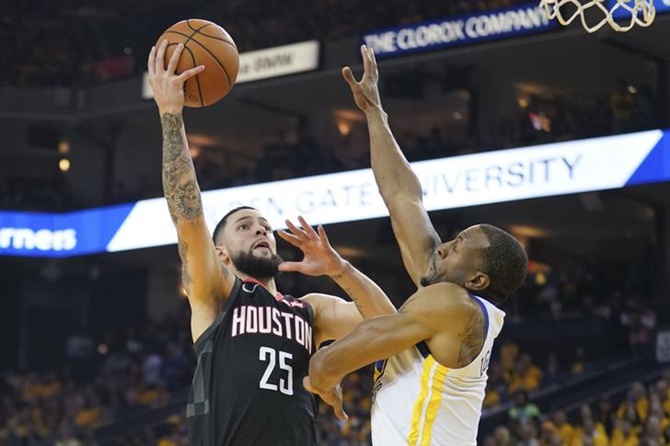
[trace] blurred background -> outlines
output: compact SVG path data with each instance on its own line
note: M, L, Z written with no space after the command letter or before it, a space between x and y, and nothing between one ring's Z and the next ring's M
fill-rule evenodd
M462 181L460 196L446 194L432 207L431 218L443 240L479 221L502 226L520 239L530 255L528 280L503 309L508 313L491 362L479 443L487 446L534 445L670 445L670 307L670 142L661 130L670 128L669 75L670 7L660 8L654 26L624 34L606 30L591 36L578 27L564 28L542 19L537 4L514 0L269 1L152 0L138 1L33 0L29 2L3 2L0 15L0 334L0 445L185 445L185 399L194 366L189 327L190 312L180 284L179 261L175 243L144 240L168 218L147 211L135 220L138 237L117 253L105 247L131 209L161 197L161 126L144 78L148 51L165 28L184 18L204 18L222 25L235 39L246 67L232 93L212 107L185 111L187 134L201 189L242 194L246 185L306 187L321 174L347 174L369 167L368 131L339 72L345 64L361 74L359 46L365 41L378 51L383 102L396 138L409 159L430 167L499 162L522 170L519 196L499 198L485 173L488 191L469 202L468 194L484 183L467 170L444 180L450 193ZM309 208L326 208L309 222L324 223L335 248L380 284L398 306L415 290L403 268L388 219L375 214L345 216L348 207L323 191ZM347 422L339 422L323 407L319 422L321 445L369 445L371 370L366 368L344 380ZM557 184L562 150L582 150L581 140L611 136L594 144L589 186ZM285 274L278 278L279 289L296 297L315 289L345 296L330 280ZM288 260L299 254L280 243L280 254ZM309 56L289 44L312 42ZM444 33L430 36L428 24L437 24ZM272 183L304 177L306 183ZM607 180L614 172L626 171L621 179ZM277 48L261 57L252 51Z

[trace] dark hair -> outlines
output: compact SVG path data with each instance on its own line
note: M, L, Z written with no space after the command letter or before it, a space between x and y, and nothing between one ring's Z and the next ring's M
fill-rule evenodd
M216 226L213 232L213 239L215 246L217 243L217 238L219 233L223 231L227 223L227 220L230 216L238 211L246 209L258 210L250 206L240 206L231 210L225 214Z
M528 261L525 251L517 239L502 229L488 224L481 224L480 227L485 234L490 245L483 250L483 269L490 279L490 285L485 289L477 293L483 297L500 306L510 295L522 285L526 277Z

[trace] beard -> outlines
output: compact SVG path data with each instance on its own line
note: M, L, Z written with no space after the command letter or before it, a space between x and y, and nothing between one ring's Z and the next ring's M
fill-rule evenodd
M260 279L268 279L276 277L280 272L278 267L283 261L283 259L274 253L269 258L265 257L260 257L254 256L252 252L240 252L231 257L231 261L237 270L252 277Z
M435 279L434 274L433 275L427 276L423 276L420 280L420 285L424 287L426 287L433 284Z
M420 282L420 286L426 287L435 283L436 283L437 276L435 258L435 254L430 258L431 265L429 270L425 276L421 277Z

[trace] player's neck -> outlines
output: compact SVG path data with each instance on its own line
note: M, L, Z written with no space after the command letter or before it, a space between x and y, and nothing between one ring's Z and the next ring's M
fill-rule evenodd
M259 278L255 277L242 273L238 272L238 277L243 280L247 280L259 283L260 284L270 291L272 295L276 295L277 293L276 283L274 278Z

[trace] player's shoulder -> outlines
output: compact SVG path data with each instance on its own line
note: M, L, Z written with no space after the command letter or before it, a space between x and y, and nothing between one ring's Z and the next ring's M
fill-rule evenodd
M415 294L418 298L425 299L429 297L439 297L442 302L449 304L457 304L467 302L472 298L468 290L462 286L451 282L439 282L418 289Z
M468 290L461 286L450 282L440 282L420 288L409 298L403 306L407 310L438 311L443 310L452 312L455 311L469 311L474 308L473 305L474 301L468 291Z
M336 296L331 295L322 293L308 293L299 298L298 300L308 303L312 305L317 305L328 302L339 301L344 300Z

